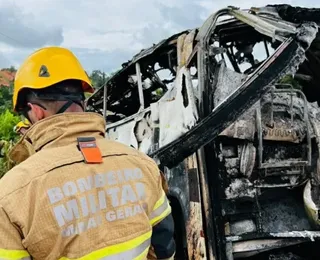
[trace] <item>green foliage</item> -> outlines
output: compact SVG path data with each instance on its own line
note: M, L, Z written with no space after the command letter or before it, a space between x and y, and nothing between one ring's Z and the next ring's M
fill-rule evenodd
M159 97L163 96L164 93L162 92L164 92L162 88L159 88L155 90L155 92L156 96L160 96Z
M12 102L13 88L13 84L11 84L10 87L4 86L0 86L0 113L4 113L7 109L10 110L12 110Z
M98 89L102 87L115 73L107 74L106 73L99 70L93 70L89 76L89 77L94 88L94 89ZM86 99L90 97L93 94L89 93L85 93L85 97Z
M13 163L12 162L9 158L8 154L12 147L13 147L14 143L13 141L9 141L9 142L2 140L1 143L1 155L2 157L0 159L0 178L4 175L13 167Z
M87 99L93 94L91 93L87 93L89 92L85 93L85 99Z
M94 89L98 89L103 86L110 77L112 75L107 75L106 73L99 70L93 70L90 75L87 73L90 79ZM85 93L85 98L88 99L92 94L90 93Z
M16 139L17 136L18 135L13 132L13 128L20 120L20 118L12 113L7 109L5 112L1 113L0 116L1 127L0 128L0 139L8 141Z
M15 132L14 134L13 128L20 120L20 118L12 113L13 109L12 105L13 87L13 82L11 82L10 87L4 86L0 86L0 120L1 124L0 131L0 151L1 155L0 160L0 178L10 169L10 164L8 156L8 153L14 144L14 143L19 137ZM13 66L5 70L12 72L15 72L16 70Z
M89 76L92 83L95 89L97 89L103 86L106 81L107 81L110 76L109 77L106 73L99 70L93 70L91 74Z
M11 148L13 144L17 139L18 135L13 132L13 128L20 120L20 118L12 113L7 109L2 113L0 115L0 120L1 124L0 131L0 143L1 141L0 148L1 153L0 164L0 177L1 177L10 169L10 165L8 155L8 153Z
M301 87L295 79L290 75L287 75L281 79L280 82L282 84L288 84L292 85L294 89L301 89Z
M1 124L0 131L0 140L4 140L8 141L13 140L18 136L13 132L13 128L20 120L20 118L12 113L13 109L12 105L13 87L13 82L11 82L10 87L4 86L0 86L0 120ZM11 68L14 70L14 67Z
M13 66L12 66L9 68L3 69L11 72L16 72L17 71L15 67Z

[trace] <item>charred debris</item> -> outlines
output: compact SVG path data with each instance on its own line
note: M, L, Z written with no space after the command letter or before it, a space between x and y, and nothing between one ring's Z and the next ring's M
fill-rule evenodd
M247 13L232 7L226 8L209 17L202 27L184 31L170 37L135 55L132 60L122 64L122 68L106 83L107 87L98 89L93 96L87 100L88 110L103 114L104 108L108 123L116 122L133 115L157 102L174 86L174 82L181 67L186 67L190 70L190 74L197 106L202 114L208 114L208 108L203 108L203 106L215 108L227 97L225 93L230 94L251 76L263 65L284 41L290 39L290 35L297 42L302 50L297 58L290 64L291 68L286 68L267 83L281 82L287 71L287 77L293 77L306 97L308 102L318 102L320 77L318 70L320 63L320 38L315 37L320 11L316 9L299 8L286 5L270 5L260 8L251 8ZM203 104L201 93L203 85L201 81L208 81L207 84L211 84L210 89L209 104ZM216 94L218 78L225 74L229 75L225 89ZM199 64L199 51L203 51L204 64ZM222 130L237 118L227 120L221 128ZM200 76L198 72L199 66L208 66ZM257 101L261 96L248 98ZM243 107L248 108L244 101Z
M200 189L209 191L213 217L204 216L206 227L214 229L214 234L207 240L215 244L214 255L219 259L232 259L240 257L250 257L259 253L295 245L319 239L320 173L320 109L320 35L318 31L320 20L320 10L280 5L270 5L243 11L233 7L225 8L210 16L201 27L181 32L170 37L135 55L133 59L123 64L121 69L101 88L87 100L88 110L103 114L107 121L107 133L110 138L126 143L152 156L165 171L171 186L183 186L185 182L180 182L177 165L204 146L203 161L207 174ZM269 254L266 259L281 259ZM190 217L186 206L185 215Z

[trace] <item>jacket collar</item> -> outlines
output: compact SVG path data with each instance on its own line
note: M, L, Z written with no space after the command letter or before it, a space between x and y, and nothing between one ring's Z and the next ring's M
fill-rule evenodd
M30 128L11 151L9 157L14 161L18 163L26 159L34 153L44 149L68 145L77 142L77 137L88 137L103 138L105 135L105 122L102 116L96 113L84 112L79 113L65 113L52 116L39 121ZM25 155L22 160L17 158L16 155L19 150L19 153L23 152Z

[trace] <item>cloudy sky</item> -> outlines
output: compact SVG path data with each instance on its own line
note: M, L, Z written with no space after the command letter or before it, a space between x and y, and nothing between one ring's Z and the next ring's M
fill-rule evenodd
M183 30L200 26L204 20L213 12L229 5L245 8L251 7L253 2L255 6L277 3L283 3L308 7L320 7L320 0L277 0L257 0L253 1L247 0L231 0L227 1L219 0L0 0L0 68L7 67L11 65L18 67L22 60L34 50L43 46L56 45L70 48L78 57L87 71L98 69L108 72L114 71L125 61L131 59L134 54L166 37Z

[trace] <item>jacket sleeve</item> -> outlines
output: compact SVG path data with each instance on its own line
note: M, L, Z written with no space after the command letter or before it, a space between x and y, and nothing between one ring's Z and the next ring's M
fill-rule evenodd
M164 190L163 177L158 169L157 175L159 179L157 184L158 192L158 199L154 206L149 218L150 218L150 223L153 227L151 242L154 252L158 259L173 259L175 252L174 229L174 224L173 219L171 213L171 207L168 200Z
M29 254L23 246L22 243L22 239L20 234L17 228L13 224L10 220L8 216L1 205L0 206L0 259L13 260L25 260L32 259Z
M157 256L157 259L173 259L173 257L175 253L176 248L174 239L173 234L174 236L174 224L173 219L171 214L170 214L153 227L153 231L151 239L151 243L153 247L155 255Z

